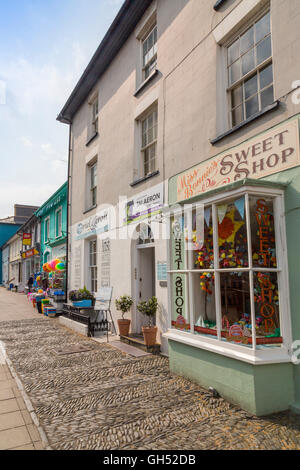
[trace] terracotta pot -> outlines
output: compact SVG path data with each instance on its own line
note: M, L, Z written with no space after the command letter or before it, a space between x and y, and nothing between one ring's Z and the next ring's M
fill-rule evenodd
M157 329L156 325L155 327L142 327L143 337L144 335L144 341L146 346L152 346L156 344Z
M118 319L117 322L118 322L119 332L120 336L128 336L129 334L129 332L131 320L125 319Z

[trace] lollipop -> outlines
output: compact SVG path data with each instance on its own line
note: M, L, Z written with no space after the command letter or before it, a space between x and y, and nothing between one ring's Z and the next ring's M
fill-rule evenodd
M56 266L56 270L59 271L64 271L65 269L65 263L58 263Z

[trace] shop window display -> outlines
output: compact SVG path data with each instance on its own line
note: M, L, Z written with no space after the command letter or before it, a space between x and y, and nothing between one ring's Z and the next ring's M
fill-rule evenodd
M172 327L199 335L210 337L229 343L254 348L276 347L284 341L281 335L278 277L279 270L276 249L276 234L274 216L274 198L267 196L242 194L241 196L206 206L195 207L183 216L172 219L172 258L171 269L173 310ZM179 292L181 296L179 311L176 302Z

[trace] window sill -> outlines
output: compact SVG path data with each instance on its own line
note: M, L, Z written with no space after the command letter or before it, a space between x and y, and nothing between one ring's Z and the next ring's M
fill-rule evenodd
M86 143L86 146L89 146L92 141L99 135L97 131L96 133L95 133L90 137Z
M135 97L147 86L150 81L152 81L155 76L158 75L158 69L155 69L149 76L146 80L145 79L137 89L134 94Z
M286 347L277 348L265 350L258 350L254 351L243 346L226 344L225 342L216 339L206 338L203 336L196 336L190 333L183 332L172 329L170 329L162 335L169 340L175 341L193 347L204 350L244 362L254 365L258 365L282 363L287 363L291 362L291 358L288 353Z
M275 101L275 102L268 106L258 113L255 114L249 118L238 125L229 130L213 139L210 140L210 144L214 145L220 141L224 138L236 132L240 129L246 126L256 119L259 118L269 112L279 107L279 101Z
M158 175L159 174L159 170L155 171L150 174L139 179L134 181L135 182L130 183L130 186L133 187L148 180L149 179Z
M95 205L94 205L84 211L83 210L83 214L89 213L90 212L96 208L97 208L97 204Z

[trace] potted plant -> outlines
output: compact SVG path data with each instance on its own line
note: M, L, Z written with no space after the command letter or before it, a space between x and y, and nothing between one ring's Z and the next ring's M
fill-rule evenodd
M154 296L148 300L148 302L144 301L140 302L137 306L137 308L141 313L146 315L149 319L149 323L147 327L142 327L142 330L146 346L152 346L156 344L157 327L152 325L152 319L155 315L158 307L158 303L157 298Z
M84 288L82 289L70 291L69 295L69 299L73 302L73 306L80 307L92 307L93 304L95 299L94 298L93 294L84 286Z
M127 295L123 295L118 299L115 300L116 309L122 312L122 319L118 319L118 324L120 336L128 336L130 327L131 320L125 319L124 316L128 311L130 311L132 305L133 305L133 298Z

